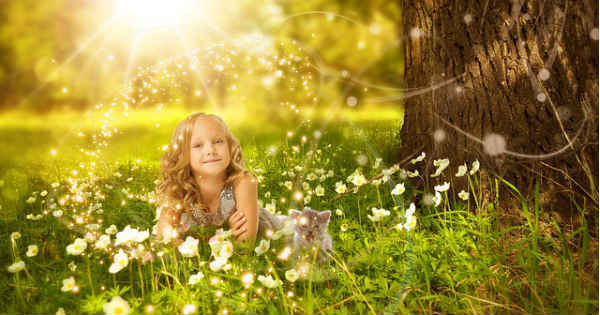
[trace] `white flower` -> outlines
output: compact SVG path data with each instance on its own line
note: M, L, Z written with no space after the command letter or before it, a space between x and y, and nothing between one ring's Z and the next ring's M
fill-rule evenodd
M57 182L55 182L51 184L52 189L53 188L57 188L59 185L59 183Z
M459 166L456 175L455 173L455 177L461 177L465 175L468 169L466 165L467 164L464 164Z
M283 227L279 230L274 233L272 237L272 239L276 240L280 238L285 235L287 236L292 235L295 233L295 220L291 219L288 218L283 221Z
M310 184L306 182L303 182L302 184L303 190L307 191L310 190Z
M204 278L204 274L201 272L196 273L198 274L194 274L190 276L188 283L190 285L194 285L200 282L200 280Z
M39 194L43 197L45 197L46 196L48 192L45 190L43 191Z
M224 243L219 251L218 256L216 257L227 258L228 258L232 256L233 254L233 245L230 240L225 242L224 242Z
M100 236L100 238L96 242L94 246L97 250L98 249L106 250L108 246L111 242L110 236L105 234L104 234Z
M294 269L290 269L285 272L285 277L288 281L293 282L294 282L298 279L299 275L297 271Z
M309 204L311 200L311 196L309 195L308 195L304 197L303 200L304 204Z
M276 204L274 200L272 200L271 203L267 203L265 206L265 208L268 212L273 213L277 212L276 211Z
M442 200L442 197L440 193L436 191L434 196L433 196L432 200L434 203L434 204L436 207L439 206Z
M150 235L149 230L145 230L143 231L138 231L135 236L135 238L134 240L139 243L140 243L147 239L149 236Z
M11 239L14 240L21 238L21 233L19 232L12 232L11 235Z
M348 230L348 225L347 223L343 223L340 227L340 229L343 233L344 232Z
M117 229L116 225L112 224L112 225L108 227L105 231L106 234L113 235L113 234L117 233Z
M405 212L405 215L406 217L411 216L413 215L416 209L415 204L413 203L411 203L409 207Z
M444 192L448 190L450 186L451 185L447 182L442 183L444 184L434 186L434 190L438 192Z
M56 210L52 212L52 215L55 217L61 217L63 215L63 211L61 210Z
M391 192L392 195L400 195L404 193L405 191L405 187L404 183L400 183L396 185Z
M224 268L224 267L227 263L227 258L217 257L216 259L209 264L209 268L213 271L218 271Z
M409 178L413 178L419 176L419 174L418 170L414 170L413 172L408 171L407 174L407 175Z
M324 196L324 188L320 185L319 185L315 188L315 192L317 196Z
M178 248L179 252L185 257L193 257L197 255L198 255L198 248L199 240L196 239L190 236L188 236L185 241L185 242L179 245Z
M343 215L343 211L340 209L336 209L335 211L338 216L342 216Z
M63 280L63 285L61 289L62 292L67 292L72 291L75 286L76 283L74 278L72 275L71 277Z
M473 175L479 170L480 164L478 160L475 160L472 164L472 168L469 173L471 175Z
M116 238L115 245L116 246L129 243L135 240L139 230L131 228L128 224L124 229L116 234Z
M316 179L317 179L317 175L313 173L309 173L306 178L308 181L312 181Z
M450 162L449 159L437 159L439 160L434 160L433 165L437 167L435 173L430 175L432 177L437 177L448 167Z
M25 262L23 261L20 261L16 262L7 267L7 270L12 273L16 273L24 269L25 267Z
M339 181L335 183L335 190L338 194L342 194L346 192L347 191L347 187L346 186L343 182Z
M32 196L30 197L26 200L26 203L31 204L35 202L36 200L36 198Z
M326 176L329 177L333 177L334 175L334 174L333 170L330 170L328 171Z
M270 247L270 243L268 240L264 240L264 239L260 241L259 245L255 248L255 252L257 255L261 255L266 252L269 248Z
M69 244L66 248L67 254L69 255L73 255L77 256L82 254L86 249L87 247L87 243L85 239L81 238L77 238L74 242L75 243Z
M75 271L77 269L77 265L72 261L68 264L68 267L71 271Z
M421 161L423 161L426 156L426 153L424 152L422 152L419 156L413 159L411 159L410 163L413 164L415 164Z
M109 268L109 273L113 273L113 274L118 272L127 266L129 261L127 254L120 249L118 253L114 256L114 261Z
M270 288L274 288L282 284L283 283L279 280L274 280L271 275L270 275L266 277L261 275L259 276L258 277L258 281L259 281L266 287Z
M64 308L61 307L60 306L55 314L58 315L64 315L66 314Z
M412 215L411 215L407 217L404 227L406 230L410 230L414 228L416 225L416 217Z
M353 177L352 182L355 186L360 186L364 185L367 181L367 180L362 174L358 173Z
M130 313L131 309L129 303L125 300L119 296L114 296L111 300L110 302L104 304L103 306L103 310L106 315L127 315Z
M292 182L290 181L286 181L285 183L284 181L284 186L289 190L293 189L292 188Z
M469 198L470 194L467 192L463 190L460 190L462 191L458 193L459 198L465 201L467 201Z
M29 245L26 254L27 257L33 257L37 255L39 251L39 250L37 245Z
M383 209L372 208L373 216L369 215L368 216L369 219L374 222L378 222L379 221L383 218L390 215L390 211Z

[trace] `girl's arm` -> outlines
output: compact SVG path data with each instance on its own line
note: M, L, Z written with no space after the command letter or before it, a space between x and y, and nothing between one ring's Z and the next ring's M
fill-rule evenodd
M177 237L176 229L176 225L179 223L181 212L176 210L171 207L163 206L158 220L157 227L157 236L159 240L169 239Z
M241 228L234 232L238 240L255 240L258 229L258 211L257 188L257 184L255 178L250 173L246 173L234 183L234 191L236 203L236 208L243 213L246 219Z

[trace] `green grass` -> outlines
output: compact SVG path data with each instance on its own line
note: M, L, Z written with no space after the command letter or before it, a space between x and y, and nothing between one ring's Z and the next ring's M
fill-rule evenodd
M32 118L26 113L7 113L0 120L0 144L5 151L0 168L2 217L0 224L1 265L7 267L18 257L26 262L26 270L16 274L1 272L2 313L55 313L60 306L68 313L103 313L102 306L117 294L129 302L134 313L144 313L146 305L153 304L156 314L181 313L185 304L194 303L199 313L216 313L226 308L235 312L318 314L395 313L570 313L585 314L598 312L598 242L591 238L583 215L586 205L578 205L582 214L574 226L562 226L545 214L535 192L530 198L513 189L511 184L498 178L480 178L480 171L470 177L472 187L451 187L438 207L417 204L417 226L411 231L393 229L396 224L405 221L404 209L425 194L419 187L420 177L401 180L399 171L392 176L393 183L405 181L406 192L394 200L390 192L394 186L389 182L379 185L365 184L355 193L339 195L334 191L336 181L343 181L350 188L354 186L345 179L357 169L369 179L381 174L381 168L374 168L375 157L382 157L384 169L406 155L395 136L401 124L400 113L391 109L383 112L340 112L329 122L322 118L326 113L314 113L306 119L285 115L273 116L225 111L221 114L241 141L247 165L262 181L259 186L259 198L264 204L274 200L278 212L303 206L293 195L307 181L313 194L308 206L321 210L342 210L342 215L333 214L329 226L334 246L333 256L326 266L315 267L322 277L315 274L292 283L285 279L284 272L296 265L277 258L282 241L271 241L271 247L278 250L258 256L242 247L235 248L231 270L214 272L201 262L210 260L210 248L201 241L198 258L183 258L175 248L155 245L154 252L164 250L164 255L153 262L143 264L131 258L128 266L114 276L107 271L116 249L107 252L94 249L91 242L85 251L90 257L67 255L65 248L85 231L84 225L73 222L82 212L87 224L102 219L100 232L113 223L121 230L127 225L141 229L151 229L156 209L150 201L159 172L159 159L175 125L187 112L182 110L130 112L128 119L115 119L114 126L121 132L111 138L99 157L86 156L78 150L88 146L101 118L96 114L59 113ZM499 183L501 189L513 191L517 202L512 209L500 209L492 202L481 205L480 183L483 179ZM282 286L270 289L256 281L257 275L267 275L271 266L273 276L282 280ZM44 215L50 204L66 196L89 192L84 202L69 200ZM379 222L368 220L372 207L388 209L392 214ZM302 178L318 169L333 171L333 176L322 180L309 181ZM73 276L80 289L79 293L61 292L62 280ZM246 290L239 278L247 270L255 274L255 282ZM206 277L194 286L186 285L190 274L202 271ZM462 202L455 196L462 188L472 193L469 203ZM39 245L39 254L33 258L25 256L29 244ZM368 158L364 167L357 164L356 157L363 154ZM313 195L317 184L325 188L325 196ZM59 220L50 213L59 208L65 212ZM40 220L27 220L27 214L43 214ZM292 192L282 185L286 180L295 183ZM323 131L317 145L313 135L318 128ZM10 233L19 231L23 236L12 242ZM89 170L99 177L92 182L85 175ZM447 169L443 178L451 179L455 176ZM212 277L219 277L223 282L211 284ZM278 148L275 155L267 153L272 146ZM450 158L452 165L463 164ZM73 187L69 179L79 182ZM77 269L68 268L73 261ZM32 195L36 201L27 203Z

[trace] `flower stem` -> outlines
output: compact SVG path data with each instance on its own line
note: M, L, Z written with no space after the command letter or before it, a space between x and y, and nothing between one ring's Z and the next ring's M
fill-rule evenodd
M93 296L95 296L95 291L91 275L90 263L88 255L84 255L85 257L87 268L87 272L88 280L92 293Z

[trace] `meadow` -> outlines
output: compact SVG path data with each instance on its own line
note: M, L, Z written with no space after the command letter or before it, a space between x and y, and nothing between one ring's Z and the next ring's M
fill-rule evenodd
M0 313L133 314L255 313L264 314L413 314L509 313L513 314L598 313L598 243L589 230L585 214L596 210L587 205L577 205L580 212L571 226L558 221L540 204L539 191L528 194L516 190L509 182L479 169L477 161L438 160L431 168L439 170L440 177L426 179L413 172L420 152L404 152L396 135L401 125L401 111L395 110L338 112L336 119L327 120L327 113L270 117L256 113L220 112L242 144L246 165L259 181L259 203L275 212L287 214L288 209L310 208L333 211L328 225L334 248L326 264L296 264L286 258L284 239L265 239L251 246L232 246L225 231L216 244L186 242L187 248L155 242L150 235L156 218L155 187L160 171L159 160L177 122L186 116L187 110L171 109L158 111L132 111L105 129L105 138L94 137L103 120L96 113L58 112L42 116L18 112L6 112L0 119L0 145L3 149L0 166L1 216L0 225L2 264L0 295L4 297ZM499 190L510 191L514 198L513 208L500 207L495 197ZM465 165L462 174L451 173L447 166ZM200 231L205 238L220 232L213 230ZM148 251L153 253L154 260L142 259Z

